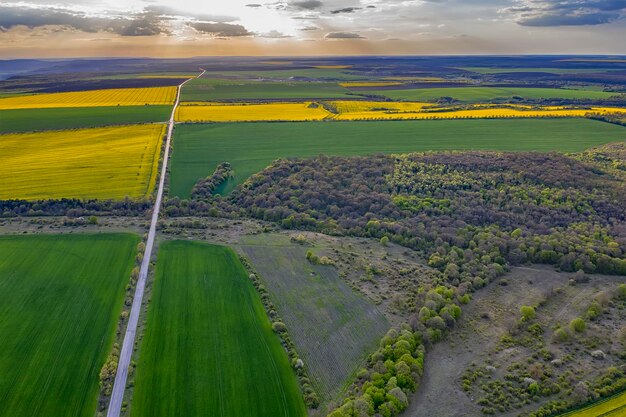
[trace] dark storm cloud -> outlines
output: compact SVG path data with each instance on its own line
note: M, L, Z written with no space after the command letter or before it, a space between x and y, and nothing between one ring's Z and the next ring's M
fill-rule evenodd
M243 26L238 24L218 23L194 22L187 24L197 31L203 33L221 37L239 37L250 36L255 35L249 31Z
M519 0L516 6L504 9L504 12L512 14L515 18L518 24L525 26L545 27L550 26L565 26L598 25L610 23L623 18L626 14L626 0Z
M31 28L46 26L61 26L73 28L81 31L94 33L101 31L116 33L123 36L146 36L170 33L162 25L162 19L150 13L142 13L131 18L111 17L92 17L83 13L61 8L36 8L17 6L0 6L0 30L5 31L17 26L24 26Z
M331 14L351 13L353 13L361 9L360 7L345 7L347 8L343 8L334 10L331 11Z
M302 0L298 1L294 1L289 4L299 9L310 10L316 9L321 7L323 4L321 1L317 0Z
M328 39L365 39L364 37L357 33L353 32L331 32L327 34L326 34L325 38Z

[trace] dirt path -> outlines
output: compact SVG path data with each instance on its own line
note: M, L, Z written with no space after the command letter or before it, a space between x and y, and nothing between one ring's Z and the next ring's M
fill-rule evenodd
M178 86L176 98L168 124L168 128L165 146L165 150L157 194L153 210L147 241L134 296L131 311L128 320L128 324L124 338L113 388L106 417L119 417L121 410L127 379L129 367L135 341L138 322L141 309L147 275L148 273L156 232L156 226L158 219L162 199L171 139L175 122L175 113L180 100L180 95L183 85L192 79L189 79ZM195 78L198 78L203 75L204 71Z

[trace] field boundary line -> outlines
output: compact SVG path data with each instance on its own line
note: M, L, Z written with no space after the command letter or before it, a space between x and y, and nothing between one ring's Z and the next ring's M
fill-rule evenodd
M111 396L107 413L107 417L119 417L125 392L128 375L128 370L135 343L138 322L142 304L146 281L149 269L153 246L156 234L156 228L162 199L172 134L174 126L175 113L179 103L182 86L193 78L189 78L177 87L176 99L169 120L165 148L158 189L153 209L148 237L137 283L127 327L122 346ZM200 77L205 71L204 69L196 78Z

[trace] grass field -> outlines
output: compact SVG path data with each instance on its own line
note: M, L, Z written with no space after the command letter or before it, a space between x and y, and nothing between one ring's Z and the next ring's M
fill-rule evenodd
M269 121L277 121L281 120L296 121L304 121L321 120L333 116L331 113L326 110L320 105L310 102L302 102L300 103L282 103L260 104L227 104L223 105L215 104L183 105L178 107L176 113L176 120L183 122L201 122L205 121L224 122Z
M171 112L171 106L115 106L109 107L61 108L27 109L0 110L0 133L40 131L45 130L70 129L116 125L162 122L167 121Z
M231 162L234 172L234 180L229 182L220 192L228 192L251 175L261 170L274 160L283 157L313 157L321 154L334 155L357 155L450 149L461 150L469 149L515 151L580 151L593 146L626 139L626 129L620 126L586 119L505 119L501 120L454 120L371 122L250 123L244 124L181 125L177 127L174 140L174 148L171 162L170 195L188 198L195 181L211 174L220 162Z
M331 266L312 265L305 257L308 247L292 243L283 235L260 235L246 238L240 244L242 251L258 271L270 293L280 315L288 327L297 349L306 365L313 384L322 402L329 401L338 395L350 377L361 366L365 356L375 349L379 340L391 326L376 307L351 289L339 276L336 269Z
M137 198L150 194L155 184L160 147L165 130L165 125L137 125L131 126L18 134L9 134L0 136L0 200L15 199L33 200L55 198L80 198L121 199L127 196Z
M258 99L297 99L346 98L349 91L336 83L328 82L274 82L252 81L221 80L202 78L197 78L187 83L183 88L181 95L181 101L239 100Z
M265 79L288 80L295 78L305 78L323 80L353 80L366 79L366 77L349 73L350 68L339 68L332 66L330 67L323 67L299 69L276 69L258 70L254 71L248 70L216 71L207 71L203 78L208 79L214 77L226 77L230 78L235 77L250 79Z
M97 90L29 95L19 96L0 99L0 110L11 109L44 108L79 107L121 106L165 105L174 103L176 92L176 87L151 87L149 88L134 88Z
M154 292L147 319L148 328L140 350L132 412L132 417L193 416L250 417L304 417L306 413L301 393L287 356L272 329L258 295L236 255L229 248L184 241L170 241L161 245L157 263Z
M502 98L521 97L529 99L605 99L619 94L610 92L566 89L536 88L512 88L490 87L450 87L448 88L432 88L393 90L357 91L360 94L384 96L396 100L419 101L435 101L442 97L451 97L458 100L468 102L475 102Z
M626 415L626 391L619 394L600 401L584 408L561 415L558 417L618 417Z
M114 333L134 259L138 237L130 234L100 234L96 235L52 235L0 236L0 347L0 417L38 417L43 416L66 417L91 417L95 415L98 390L98 375L113 342Z

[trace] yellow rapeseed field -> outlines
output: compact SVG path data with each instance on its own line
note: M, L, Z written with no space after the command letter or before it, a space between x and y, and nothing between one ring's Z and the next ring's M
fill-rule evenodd
M42 108L79 107L119 106L135 106L148 104L155 105L162 105L173 104L176 93L176 87L166 87L135 88L117 89L93 90L88 91L56 93L29 95L12 97L8 98L0 98L0 110L9 109Z
M599 107L584 109L575 109L560 107L534 108L527 106L514 106L480 105L470 108L461 110L449 108L434 108L430 103L406 102L376 102L354 101L334 101L329 104L336 108L338 113L333 119L338 120L395 120L418 119L445 119L468 118L509 118L532 117L583 117L590 113L613 114L626 113L626 109L619 108Z
M32 200L54 198L109 199L121 199L127 196L135 198L143 197L152 193L156 180L160 147L165 130L165 125L142 125L33 133L0 135L0 200L13 199L21 199Z
M214 103L210 104L206 103L199 104L187 103L178 107L176 114L176 120L183 122L235 122L258 121L305 121L320 120L333 116L324 107L316 103L308 102L302 102L300 103L279 103L257 104L224 104Z

